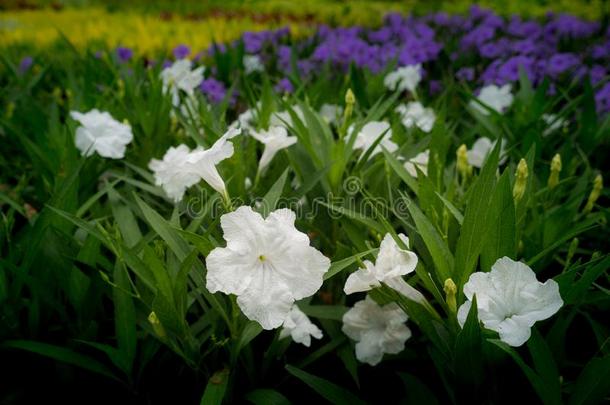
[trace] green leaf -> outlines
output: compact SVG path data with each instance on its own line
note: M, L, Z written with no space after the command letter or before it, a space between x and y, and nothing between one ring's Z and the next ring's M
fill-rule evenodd
M447 279L452 277L454 263L454 259L450 251L448 246L429 219L423 213L416 204L403 193L401 193L403 199L416 226L417 230L430 253L435 266L436 274L438 281L442 283Z
M41 342L25 340L9 340L0 344L0 347L21 349L54 359L62 362L76 366L112 379L118 381L122 381L115 376L113 372L104 365L96 360L92 358L63 347L53 345Z
M277 391L270 389L257 389L252 391L245 395L245 399L252 403L256 405L290 405L291 403L286 397Z
M362 252L347 258L331 263L329 270L323 275L323 280L327 280L339 273L344 269L356 262L363 257L369 254L375 253L379 249L375 248L364 252Z
M283 173L268 191L261 201L261 206L257 209L263 217L267 217L269 213L275 209L280 198L288 175L289 168L286 168Z
M413 375L408 373L398 373L405 387L405 396L403 399L403 403L410 404L416 404L437 405L439 404L438 400L432 391L419 379Z
M117 287L113 288L113 296L115 320L115 331L118 343L118 348L125 361L124 363L128 368L124 370L128 376L131 372L136 353L137 338L136 333L136 319L135 308L132 297L128 292L131 291L131 286L125 266L118 260L114 270L114 282Z
M593 358L584 368L580 374L575 384L573 392L569 400L569 405L592 404L596 404L604 402L610 392L610 378L607 377L610 375L610 355Z
M349 391L337 385L326 380L301 370L291 365L286 365L285 367L288 372L306 384L320 395L331 403L340 405L344 404L348 405L365 404L365 402L361 401L358 397Z
M476 296L474 296L472 302L467 318L462 329L457 335L455 345L455 351L454 366L457 376L470 384L476 384L482 380L483 374L482 341L481 331L477 309Z
M200 402L201 405L221 405L226 392L227 387L230 373L228 369L224 369L219 371L215 372L209 380L203 395Z

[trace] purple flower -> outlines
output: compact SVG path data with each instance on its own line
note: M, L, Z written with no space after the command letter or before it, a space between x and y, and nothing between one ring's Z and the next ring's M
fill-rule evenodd
M557 53L551 57L548 61L546 68L546 72L552 77L556 77L563 73L576 67L581 63L580 59L574 54L570 53Z
M33 63L33 58L30 56L25 56L20 61L18 69L20 74L24 74L29 70Z
M534 61L532 58L524 56L516 56L509 59L503 64L499 68L497 72L497 80L502 84L510 82L514 82L519 80L519 75L520 69L523 69L525 73L531 82L535 82L534 69Z
M455 76L458 80L465 81L473 81L474 79L475 72L474 68L470 67L462 67L464 68L460 68L456 73Z
M596 85L597 84L603 80L607 74L606 70L603 66L599 65L593 65L589 71L589 73L591 80L592 84Z
M119 46L116 50L117 58L118 56L119 61L124 63L129 61L132 57L133 56L133 52L131 48Z
M278 93L284 93L289 94L293 92L294 92L294 88L292 84L289 79L285 78L283 78L277 83L275 87L275 91Z
M442 90L442 85L440 81L438 80L430 80L429 83L429 91L431 95L435 95L441 92Z
M199 87L201 92L205 95L209 102L215 104L221 102L224 98L226 94L226 89L223 83L211 77L210 78L203 80Z
M183 59L189 56L191 52L190 48L186 45L182 44L180 44L173 49L173 54L176 59Z
M609 82L597 92L595 96L596 106L597 111L601 114L610 112L610 82Z
M162 69L170 68L169 67L173 64L171 60L165 59L162 63Z

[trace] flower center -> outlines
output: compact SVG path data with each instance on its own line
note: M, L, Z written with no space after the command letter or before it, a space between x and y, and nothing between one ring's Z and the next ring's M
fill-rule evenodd
M261 254L261 256L260 254L258 258L259 260L259 261L263 262L267 259L266 258L265 256Z

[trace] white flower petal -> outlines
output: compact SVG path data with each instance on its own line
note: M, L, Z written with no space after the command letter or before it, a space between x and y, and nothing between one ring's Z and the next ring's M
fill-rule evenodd
M83 156L90 156L94 153L106 158L119 159L124 158L126 147L133 139L133 134L129 125L121 123L116 120L107 112L100 112L96 108L86 113L81 113L73 110L70 114L73 119L79 122L81 126L77 128L75 136L75 144Z
M346 281L344 288L345 294L350 294L360 292L368 291L381 285L376 277L374 265L368 260L364 262L365 268L361 268L349 275Z
M283 327L280 333L280 339L291 336L292 340L305 346L309 347L311 343L311 336L317 339L321 339L323 335L322 331L314 324L310 320L298 307L297 305L293 305L292 309L282 325Z

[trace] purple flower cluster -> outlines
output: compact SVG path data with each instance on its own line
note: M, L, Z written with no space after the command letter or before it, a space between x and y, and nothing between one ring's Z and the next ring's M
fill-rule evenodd
M292 84L283 78L297 72L304 80L321 71L345 72L351 64L374 73L384 73L396 66L423 64L430 91L438 91L442 86L440 80L449 68L456 80L469 83L477 87L490 84L502 85L518 81L522 71L536 87L548 79L550 94L560 86L566 86L589 77L596 90L599 111L609 111L607 100L608 86L602 83L607 78L610 61L610 30L603 32L600 23L583 20L573 16L549 14L542 20L525 19L518 16L503 18L488 10L473 6L468 14L451 16L445 13L436 13L421 17L403 16L399 14L389 14L378 28L319 26L315 34L304 39L292 40L288 29L244 33L241 39L227 46L219 45L207 51L208 55L227 52L242 46L244 53L258 55L272 73L277 72L279 76L277 87L280 92L292 92ZM221 94L214 86L208 85L212 94Z
M206 96L207 100L211 103L217 103L221 102L224 98L226 94L226 88L222 82L211 77L202 81L199 87L201 92Z

